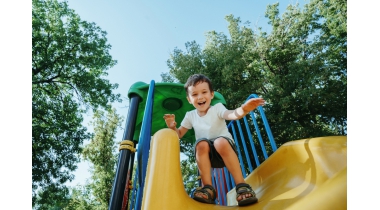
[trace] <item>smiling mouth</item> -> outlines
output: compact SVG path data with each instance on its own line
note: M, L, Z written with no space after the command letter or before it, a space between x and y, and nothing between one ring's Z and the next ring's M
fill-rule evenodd
M199 102L198 105L202 106L203 105L207 102Z

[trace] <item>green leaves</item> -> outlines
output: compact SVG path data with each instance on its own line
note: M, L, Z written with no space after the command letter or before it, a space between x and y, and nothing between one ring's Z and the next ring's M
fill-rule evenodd
M182 83L186 82L187 77L195 73L202 73L206 75L212 80L214 88L224 96L230 109L240 106L251 93L255 93L265 99L268 103L264 108L276 142L280 145L288 141L307 138L330 135L346 135L347 127L347 38L347 1L335 0L326 0L322 1L312 0L301 9L297 5L288 5L287 10L280 15L278 3L268 6L265 15L272 27L270 32L266 32L259 28L255 31L247 26L241 24L240 18L236 18L232 15L226 16L230 38L223 34L214 31L208 32L206 46L202 50L196 42L186 43L187 52L175 49L168 61L170 74Z
M93 164L91 180L89 184L92 194L101 205L107 208L108 206L111 194L113 181L115 176L117 159L115 138L118 129L121 125L122 119L116 112L116 108L108 111L107 116L103 116L106 114L102 111L96 111L94 115L94 122L93 122L95 134L89 144L84 147L83 154L84 159L89 161Z
M181 163L181 171L185 189L188 195L190 195L192 190L200 186L198 184L198 179L197 173L198 169L196 163L188 160L182 160Z
M69 9L66 2L60 3L56 1L39 1L35 0L33 3L33 35L32 39L33 45L32 81L33 87L46 87L47 89L54 88L62 94L69 94L76 97L77 102L90 105L94 110L99 106L107 106L108 101L113 102L119 100L119 95L113 95L111 90L117 88L118 84L111 84L103 77L107 76L107 70L117 63L109 54L111 45L107 43L106 32L102 30L93 23L80 20L79 16L75 14L73 10Z
M109 53L111 45L107 43L106 32L101 30L96 24L84 21L69 7L66 1L59 2L55 0L33 0L32 5L32 108L32 171L33 207L39 194L39 200L45 199L41 196L49 195L44 191L55 188L65 190L62 184L74 178L71 172L76 169L76 165L80 160L79 155L82 150L81 146L84 140L91 136L82 125L82 114L89 109L96 110L101 107L110 108L109 102L121 101L119 94L113 94L112 91L117 88L119 84L112 84L106 78L108 69L112 67L117 63Z
M84 159L92 163L91 171L92 175L90 179L86 181L86 185L78 185L70 189L67 188L59 183L55 183L50 185L38 194L36 202L38 209L67 209L65 210L78 209L88 210L97 209L107 209L111 194L112 186L116 170L116 164L117 160L115 136L120 126L123 119L117 114L115 109L110 109L107 113L99 110L94 113L93 122L95 133L90 142L84 148L82 154Z

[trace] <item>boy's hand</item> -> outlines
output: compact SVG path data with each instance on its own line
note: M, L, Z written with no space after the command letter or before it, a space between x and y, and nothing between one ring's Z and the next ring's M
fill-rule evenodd
M164 114L164 117L163 117L165 120L167 127L174 130L176 129L176 125L177 123L175 121L175 115L173 114Z
M261 106L265 105L265 100L261 98L254 98L250 99L241 106L245 114L246 113L247 113L255 109L259 106Z

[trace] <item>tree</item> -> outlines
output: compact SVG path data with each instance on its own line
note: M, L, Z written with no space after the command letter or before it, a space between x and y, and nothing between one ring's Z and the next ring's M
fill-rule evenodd
M85 146L82 153L84 159L90 161L93 165L91 168L92 177L88 180L87 180L85 185L78 185L70 189L70 194L65 194L65 199L60 200L58 203L54 201L46 205L39 206L40 209L53 209L76 210L89 210L100 209L98 210L108 209L112 186L116 170L117 155L115 151L116 149L116 143L114 140L116 136L117 130L121 123L122 119L117 113L115 109L108 110L107 116L103 116L105 115L104 111L99 110L95 112L93 117L94 121L93 123L95 134L90 143Z
M188 195L190 195L192 190L198 187L200 187L198 184L198 175L197 177L198 168L195 162L187 160L182 160L181 163L181 171L185 189Z
M162 77L162 81L160 82L172 83L177 82L175 78L174 78L167 72L162 72L160 76Z
M280 145L291 140L331 135L345 135L347 128L347 86L347 57L346 53L347 35L347 6L345 1L331 0L318 1L312 0L301 10L297 5L289 5L283 15L279 17L278 3L267 7L266 15L272 28L270 32L264 32L260 27L255 30L248 27L248 23L241 27L241 20L231 15L226 16L230 37L214 31L208 32L206 44L203 50L195 41L186 43L186 52L175 48L168 61L169 75L164 75L168 78L173 77L183 84L191 74L202 73L206 75L212 80L215 90L221 93L226 99L228 108L235 108L241 105L251 93L255 93L265 98L268 103L265 107L267 117L276 141Z
M108 102L121 101L119 94L113 94L112 91L117 88L119 84L111 84L106 78L108 69L114 66L118 62L114 61L109 53L111 45L107 43L106 33L93 23L82 21L78 15L71 9L69 9L66 1L60 2L56 0L32 0L32 7L32 206L38 203L42 204L54 200L62 199L62 193L68 189L62 184L75 177L70 173L78 167L76 165L79 161L83 141L90 138L90 134L82 124L83 119L82 114L90 109L109 108Z
M116 144L114 140L117 132L117 128L121 126L122 118L117 114L115 109L113 109L108 111L107 116L103 116L104 112L100 111L96 111L94 115L95 122L93 122L95 135L92 139L89 144L85 146L83 153L84 159L89 161L93 164L91 180L89 184L92 194L98 204L96 209L106 209L108 208L111 195L112 187L116 171L117 156L116 151Z
M262 33L258 40L258 46L252 50L258 52L260 59L264 61L258 64L260 70L264 70L263 78L271 85L266 85L266 97L271 99L271 105L267 110L271 120L271 124L276 133L276 137L282 142L304 138L333 135L346 135L347 105L347 71L346 42L347 32L345 27L347 18L345 11L346 3L335 1L311 1L302 11L296 6L288 6L287 11L279 18L278 4L269 5L265 16L269 18L269 23L273 26L271 34ZM338 21L341 25L339 33L332 34L328 26L331 21ZM336 9L335 13L340 13L340 18L336 18L331 12L324 12L335 6L341 7L342 12Z
M87 182L84 186L78 185L75 187L71 189L71 194L66 205L62 208L59 209L68 210L91 210L95 209L98 205L100 203L96 203L91 193L92 192L89 184Z

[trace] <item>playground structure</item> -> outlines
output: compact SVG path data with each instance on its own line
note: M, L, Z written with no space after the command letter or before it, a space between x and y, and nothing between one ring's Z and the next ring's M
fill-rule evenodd
M186 112L195 108L187 102L183 84L171 83L156 83L152 80L150 84L139 82L132 85L128 94L130 105L120 150L116 174L112 190L109 209L190 209L330 209L347 209L347 136L332 136L291 141L277 148L262 107L255 110L240 120L228 122L228 127L233 135L239 153L238 157L245 180L251 185L257 195L259 202L250 206L244 207L237 206L234 180L226 168L218 169L212 169L213 183L217 192L216 205L206 204L195 201L185 192L180 166L180 149L178 136L174 131L167 129L162 115L169 113L175 114L178 122L182 120ZM220 93L216 92L211 104L222 103L226 106L226 102ZM181 141L195 142L195 138L193 130L189 130ZM135 154L137 154L137 167L134 178L132 177ZM251 94L247 99L258 96Z

